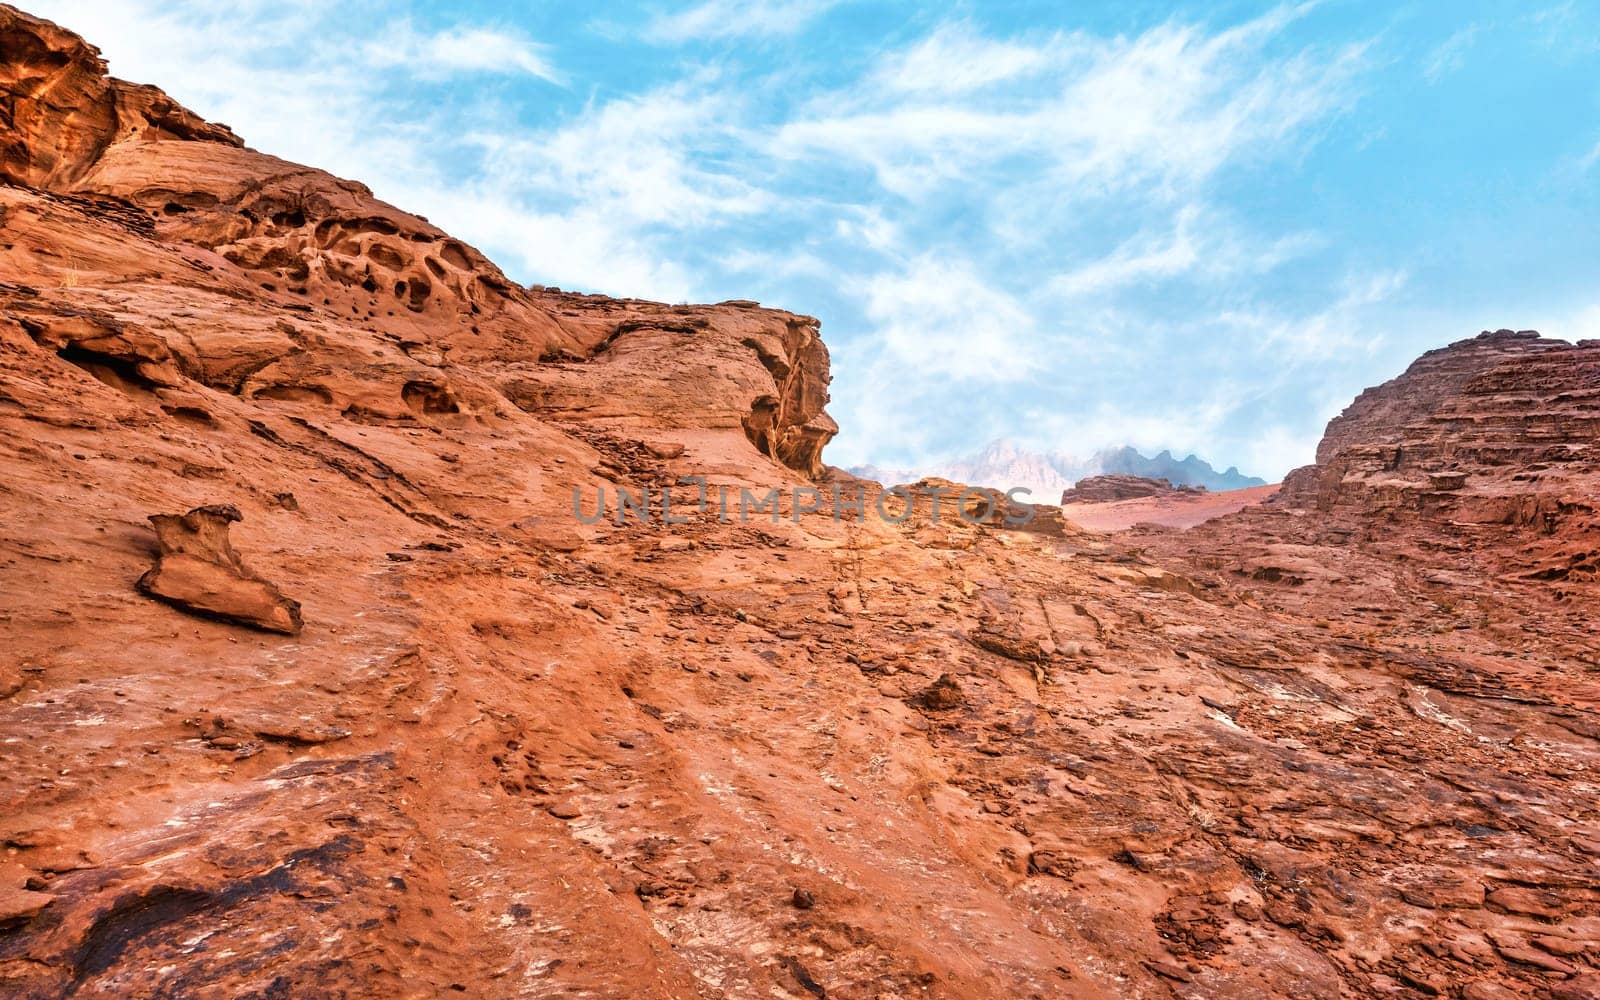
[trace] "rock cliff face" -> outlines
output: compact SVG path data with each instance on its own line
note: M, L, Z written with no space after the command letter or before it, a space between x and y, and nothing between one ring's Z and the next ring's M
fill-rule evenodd
M814 319L737 302L683 307L517 287L472 249L348 182L250 150L150 89L107 79L94 49L68 33L0 6L5 174L0 217L0 996L1024 996L1596 996L1600 948L1596 579L1583 525L1592 499L1594 348L1499 336L1429 356L1426 409L1405 386L1363 397L1291 498L1191 528L1090 535L1056 518L1027 529L897 508L877 487L825 467L827 359ZM650 522L617 515L616 495L649 492ZM740 518L741 489L776 499Z
M1362 504L1375 492L1393 499L1459 491L1471 484L1501 493L1542 485L1544 491L1594 474L1600 455L1589 443L1600 439L1600 342L1586 341L1576 345L1542 338L1535 332L1502 330L1461 341L1424 355L1399 377L1364 393L1330 423L1318 450L1316 465L1293 475L1285 498L1326 507L1344 502Z
M1415 525L1502 524L1532 529L1526 571L1554 580L1577 574L1594 577L1600 560L1600 341L1570 343L1542 338L1536 332L1500 330L1427 353L1396 379L1365 392L1329 425L1314 466L1292 472L1285 483L1281 502L1330 514L1348 512Z

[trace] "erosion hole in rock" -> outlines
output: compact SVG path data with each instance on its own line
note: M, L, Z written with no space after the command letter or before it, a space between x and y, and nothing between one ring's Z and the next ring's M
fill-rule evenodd
M58 350L57 356L88 374L100 382L132 396L143 397L148 395L157 384L140 374L136 363L79 348L69 346Z
M207 411L199 407L187 406L162 406L163 411L181 422L192 426L210 429L220 426L217 420Z
M776 450L772 435L772 431L777 419L779 402L775 396L763 395L753 401L750 414L742 419L743 427L747 437L756 448L763 453L776 458Z
M405 268L407 261L407 257L391 247L385 244L374 242L368 246L366 253L369 259L390 271L397 272Z
M337 220L325 219L317 224L313 232L312 240L320 247L328 248L334 242L342 237L343 232Z
M402 387L402 397L407 406L417 415L435 415L460 413L460 409L449 390L436 384L422 381L409 381Z
M261 388L252 393L253 399L266 399L293 402L315 402L330 406L333 402L333 397L329 392L319 387L295 385L275 385Z
M299 228L304 226L307 220L303 212L299 208L295 210L277 213L272 216L272 222L276 225L282 227Z
M431 284L423 277L417 275L412 277L408 283L403 282L397 285L397 295L400 294L400 285L405 285L405 293L404 300L407 308L414 312L421 312L425 305L426 301L431 294Z
M398 235L400 231L397 225L385 219L370 217L354 220L350 223L354 232L366 234L374 234L391 236Z

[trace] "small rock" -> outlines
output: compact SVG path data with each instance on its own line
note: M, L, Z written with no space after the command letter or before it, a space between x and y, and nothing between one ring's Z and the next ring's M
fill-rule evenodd
M1495 941L1496 951L1504 958L1509 961L1531 966L1567 976L1575 974L1577 969L1566 961L1536 949L1507 942Z
M1152 972L1159 976L1181 983L1187 983L1192 982L1192 976L1182 968L1172 963L1161 960L1150 960L1145 962L1146 967Z
M1509 912L1551 920L1560 919L1573 908L1571 904L1556 893L1550 891L1516 886L1507 886L1496 889L1488 894L1487 901Z
M39 913L53 902L53 897L47 894L24 889L0 887L0 926L15 922L26 921Z
M804 910L808 910L813 908L815 904L815 897L811 892L803 888L797 888L794 889L791 899L793 906L798 909Z
M1600 1000L1600 973L1586 973L1563 983L1548 986L1550 1000Z
M12 661L0 662L0 698L7 698L21 690L24 680L20 665Z
M228 535L230 523L243 519L237 508L230 505L199 506L182 515L150 515L160 549L155 565L136 581L137 590L182 610L272 632L295 635L303 629L299 603L282 595L276 587L248 570L232 547Z
M915 703L925 708L933 710L948 710L961 706L965 701L963 692L954 678L948 674L941 674L933 684L915 696Z
M1580 956L1590 950L1590 943L1570 938L1551 936L1546 935L1532 938L1531 943L1535 946L1554 955L1566 958L1570 958Z
M1431 909L1460 908L1472 909L1482 907L1485 896L1484 886L1476 880L1444 877L1403 887L1399 892L1403 900L1411 905Z

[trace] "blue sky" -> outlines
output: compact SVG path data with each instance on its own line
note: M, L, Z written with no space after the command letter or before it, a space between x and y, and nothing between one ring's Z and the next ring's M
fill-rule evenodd
M48 0L25 5L100 44L117 76L158 84L202 115L229 123L254 147L365 181L380 195L479 245L518 280L676 302L746 298L819 316L835 360L834 413L844 430L827 455L835 463L912 467L1004 436L1029 447L1083 455L1110 444L1189 452L1271 478L1309 460L1324 423L1362 388L1394 375L1418 353L1489 327L1534 328L1571 339L1600 336L1600 2L1322 2L1317 4L1001 1L937 6L889 0L708 0L699 3L475 4Z

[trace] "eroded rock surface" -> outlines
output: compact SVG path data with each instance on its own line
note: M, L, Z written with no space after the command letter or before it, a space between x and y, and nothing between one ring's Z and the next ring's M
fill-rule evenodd
M295 635L302 630L301 608L297 601L284 597L277 587L248 570L229 542L229 525L243 518L238 509L230 505L206 505L182 515L151 515L159 547L155 565L137 580L138 590L183 610L267 631Z
M1203 487L1174 487L1170 480L1118 474L1109 474L1088 477L1077 482L1073 488L1063 492L1061 500L1062 505L1078 503L1101 503L1165 495L1176 493L1196 493L1205 492Z
M824 511L743 521L674 500L679 525L575 519L573 498L702 478L709 487L878 489L824 466L826 357L814 320L745 303L675 306L517 287L473 250L348 182L250 150L147 89L107 80L93 50L69 34L0 7L7 185L0 193L0 735L0 995L55 996L1222 997L1583 997L1600 969L1599 647L1594 632L1594 346L1498 335L1429 356L1427 392L1381 390L1330 430L1330 444L1282 500L1179 531L1023 531L959 518L837 521ZM312 608L298 636L256 632L183 614L128 585L149 566L148 512L189 510L219 497L244 516L224 523L253 568Z

